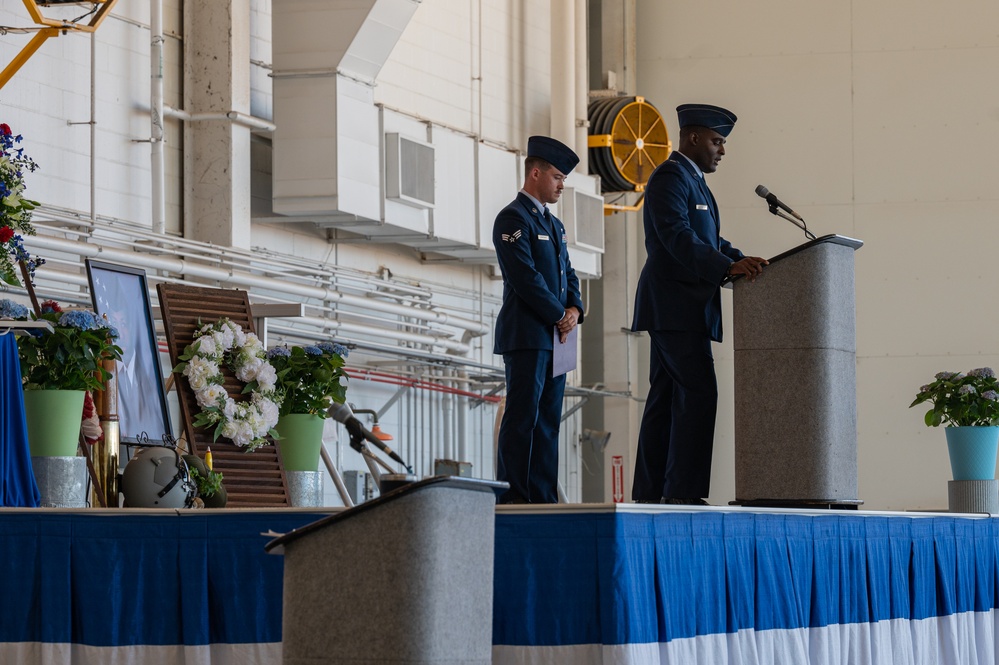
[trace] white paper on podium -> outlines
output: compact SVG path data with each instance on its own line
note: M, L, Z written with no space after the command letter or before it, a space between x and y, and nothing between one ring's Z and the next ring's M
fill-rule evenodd
M557 377L575 369L577 365L577 340L578 326L574 327L568 334L565 342L563 344L560 339L560 334L556 325L553 335L553 369L552 376Z

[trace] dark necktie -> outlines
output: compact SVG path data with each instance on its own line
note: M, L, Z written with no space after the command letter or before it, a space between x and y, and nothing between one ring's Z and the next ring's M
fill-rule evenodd
M560 254L561 247L560 238L558 237L552 216L548 207L545 205L543 214L551 240L555 245L556 253Z

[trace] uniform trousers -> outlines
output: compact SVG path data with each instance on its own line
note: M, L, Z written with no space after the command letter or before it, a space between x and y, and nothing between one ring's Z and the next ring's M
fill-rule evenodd
M634 501L657 502L662 498L704 498L708 496L718 391L710 340L704 333L685 331L649 331L652 342L650 364L650 388L640 430L632 496Z
M499 498L500 503L523 501L531 503L558 503L558 438L566 376L552 377L552 350L527 349L504 353L507 390L506 405L498 436L497 479L510 483L510 489Z

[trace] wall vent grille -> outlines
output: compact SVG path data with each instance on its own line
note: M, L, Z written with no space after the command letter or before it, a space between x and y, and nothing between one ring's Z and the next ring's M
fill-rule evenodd
M416 207L425 208L433 208L435 203L434 189L435 185L434 154L434 145L416 140L397 133L387 133L385 137L386 153L386 198Z

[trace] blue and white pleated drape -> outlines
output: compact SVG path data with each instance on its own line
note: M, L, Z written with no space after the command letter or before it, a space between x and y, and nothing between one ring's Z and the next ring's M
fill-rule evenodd
M15 335L12 331L0 335L0 507L38 507L41 499L32 468L25 419L21 375Z
M819 516L740 512L673 512L570 515L497 515L494 635L494 665L569 663L585 665L666 664L772 664L972 665L998 663L996 639L998 594L996 570L999 563L999 520L953 517L890 517L835 513Z
M301 512L180 511L175 515L150 515L126 511L86 514L40 510L0 511L0 658L0 663L42 663L49 665L265 665L281 662L283 557L264 553L267 531L286 532L326 516Z

